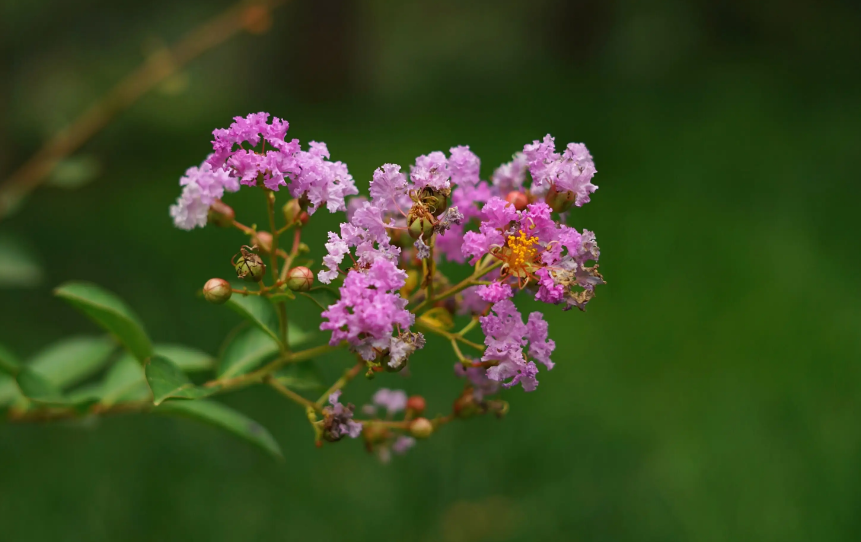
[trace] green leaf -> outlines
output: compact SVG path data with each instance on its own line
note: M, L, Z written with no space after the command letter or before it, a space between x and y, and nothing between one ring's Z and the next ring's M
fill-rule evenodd
M250 296L234 295L228 301L226 305L236 312L243 318L267 334L277 342L279 341L278 328L278 318L274 308L268 300L258 296Z
M113 294L93 284L78 282L71 282L60 286L55 291L56 295L66 300L76 308L84 313L99 325L111 333L142 363L151 355L153 350L151 342L138 318L124 302Z
M192 383L179 367L167 358L159 356L152 356L145 366L146 379L153 394L153 401L156 406L169 398L182 399L198 399L209 395L215 392L218 388L201 388Z
M29 399L35 402L62 405L70 403L69 399L63 395L62 391L39 373L26 365L17 375L16 380L22 394Z
M34 287L41 283L44 276L43 269L33 251L23 242L17 238L2 234L0 238L0 287Z
M93 337L79 336L64 339L47 347L35 355L26 366L37 373L51 385L59 389L65 388L78 383L97 372L104 367L116 346L109 337Z
M181 416L193 419L221 428L279 458L283 457L279 446L267 429L258 423L242 414L222 404L208 400L189 402L174 402L166 403L157 408L154 412L169 415Z
M325 310L329 306L339 300L339 295L334 291L326 287L319 286L314 288L313 288L307 292L301 292L301 295L308 298L317 305Z
M123 356L110 368L102 382L100 403L107 407L120 402L144 400L152 396L146 379L144 369L135 359L132 355L127 353Z
M292 300L296 298L295 294L289 290L285 290L280 292L273 294L269 297L270 302L275 303Z
M288 323L288 343L291 348L294 348L308 341L313 335L295 326L291 323Z
M9 350L0 343L0 371L1 371L13 376L20 370L21 364L20 360Z
M102 382L94 382L92 383L86 384L67 393L68 401L78 407L87 407L100 401L103 393Z
M213 356L194 348L182 345L172 344L156 344L154 347L155 354L169 359L187 373L208 371L214 367L215 363Z
M277 355L280 349L277 343L266 333L255 327L247 327L235 335L225 348L219 362L217 377L222 378L229 378L244 374L254 369L267 359Z
M8 407L22 400L25 400L18 387L16 381L13 377L4 374L0 374L0 407Z

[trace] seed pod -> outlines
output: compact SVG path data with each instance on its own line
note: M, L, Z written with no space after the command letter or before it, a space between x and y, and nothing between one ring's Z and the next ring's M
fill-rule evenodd
M422 417L414 420L410 425L410 432L413 437L420 439L428 438L434 432L433 424L427 419Z
M527 195L525 193L518 191L512 191L507 194L505 198L506 201L514 206L516 210L520 211L524 210L527 206L529 202Z
M448 207L449 201L450 190L437 190L426 186L421 192L419 197L421 202L434 216L438 216L444 212Z
M424 411L426 407L426 401L422 396L418 395L410 396L407 402L407 409L410 410L417 415L421 415Z
M229 300L232 294L232 290L230 285L226 280L219 278L212 278L206 282L203 288L204 297L209 302L215 304L222 304Z
M260 249L263 254L270 254L272 245L273 238L271 233L265 231L261 231L256 233L255 239L255 243Z
M302 266L294 267L288 272L286 285L290 290L295 291L304 292L309 290L313 284L314 278L312 271L309 268Z
M283 206L282 210L285 220L288 225L293 223L298 220L299 215L302 213L302 209L300 203L298 199L291 199Z
M558 191L554 183L551 187L547 194L545 201L552 210L556 212L563 212L569 209L575 201L576 195L570 191Z
M259 255L252 252L243 251L243 255L236 261L235 266L237 277L248 282L258 282L262 280L266 271L266 267Z
M231 207L225 204L221 200L217 200L212 203L209 209L207 218L207 222L215 225L219 227L227 227L231 226L235 217L235 212Z
M422 236L424 239L429 240L433 232L433 224L430 217L423 215L413 215L411 214L408 221L408 232L412 239L417 239Z

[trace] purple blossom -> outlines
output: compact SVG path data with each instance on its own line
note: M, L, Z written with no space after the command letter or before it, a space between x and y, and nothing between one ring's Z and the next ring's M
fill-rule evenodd
M448 161L442 151L436 151L425 155L419 156L416 160L415 165L411 167L410 178L418 190L427 187L437 190L443 190L451 188L450 175L448 169Z
M397 291L404 286L407 277L406 272L397 268L393 262L379 257L365 270L350 270L340 290L341 299L328 307L321 315L324 319L320 326L321 330L332 330L330 344L335 345L345 340L366 360L374 360L380 352L390 347L395 326L409 328L414 322L414 315L406 309L407 301Z
M341 390L338 390L328 396L328 401L332 406L323 408L324 422L323 421L324 435L327 440L336 441L346 436L353 438L357 438L362 430L362 425L352 419L353 417L354 405L350 404L345 406L339 402Z
M523 351L523 346L530 345L528 354L549 368L553 365L549 357L556 344L547 340L547 328L541 313L535 312L530 315L528 324L524 324L521 315L510 299L504 299L494 304L491 309L492 313L479 319L485 336L486 350L482 360L498 363L487 369L487 378L503 383L504 388L520 384L525 391L533 391L538 385L537 377L538 370L535 364L527 359Z
M242 184L254 186L260 179L269 190L277 191L289 184L290 194L297 198L306 197L310 203L308 211L311 215L324 203L330 212L345 211L345 196L358 194L354 181L343 163L329 161L330 155L325 143L311 142L307 151L301 150L298 140L284 140L290 124L276 117L268 124L269 113L260 112L243 117L236 117L229 128L215 130L213 144L214 153L206 161L215 169L223 169ZM259 143L262 147L259 152L253 150ZM247 142L253 149L244 148Z
M481 299L489 303L495 303L499 301L513 297L514 293L510 285L505 283L494 282L489 285L481 285L477 287L476 293Z
M209 208L214 202L222 197L225 191L234 192L240 188L237 180L230 177L224 170L215 170L205 161L201 166L189 168L180 180L183 190L175 205L171 206L170 213L176 227L189 231L195 227L202 227L206 225Z
M479 183L480 165L480 161L478 157L470 151L469 146L457 146L450 149L450 157L448 161L448 169L451 177L451 181L454 185L463 187L470 186L474 186Z
M555 152L554 138L547 134L542 142L537 140L525 146L523 153L526 158L533 181L532 190L533 194L544 194L554 185L559 192L569 191L575 194L575 205L579 207L590 201L590 196L598 187L591 183L596 171L593 159L585 145L581 143L569 143L562 155Z
M404 454L415 445L416 442L414 438L403 435L399 435L392 445L391 448L393 452L399 455L403 455Z
M503 196L512 191L520 191L525 180L528 169L528 165L526 157L523 153L516 153L511 162L500 165L494 172L492 179L493 186L498 190L498 194Z
M385 388L380 388L374 395L372 400L374 404L385 409L388 416L390 416L405 409L408 398L406 393L401 390L392 390Z

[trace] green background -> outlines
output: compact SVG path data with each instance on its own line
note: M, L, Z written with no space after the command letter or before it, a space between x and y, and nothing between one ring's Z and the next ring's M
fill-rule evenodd
M852 2L653 1L571 2L468 2L295 1L275 12L270 30L260 37L244 34L209 52L125 113L77 153L100 170L91 183L76 190L42 186L0 225L0 234L25 242L44 265L37 287L0 289L0 342L26 357L58 338L96 328L51 294L51 288L69 279L90 279L116 292L136 309L154 340L181 342L214 352L238 318L194 296L207 278L230 275L229 261L244 239L236 232L212 229L183 232L172 227L167 210L179 193L178 177L208 153L211 129L228 126L231 116L264 110L289 120L293 138L326 141L334 159L345 161L363 190L374 168L388 161L408 165L418 155L467 143L482 159L483 177L525 144L550 132L560 142L585 141L596 159L598 189L590 204L571 213L569 224L596 231L607 281L584 314L543 307L557 346L554 371L541 374L537 392L508 391L512 411L504 421L484 417L452 425L386 466L353 441L316 449L302 411L264 389L244 390L223 399L270 428L287 458L281 464L223 433L188 421L139 416L109 418L92 427L0 425L0 539L9 541L292 540L545 540L766 541L857 540L861 534L861 400L858 213L861 112L859 6ZM0 10L0 179L25 160L46 137L71 120L154 49L227 6L225 2L4 1ZM425 394L431 412L446 412L460 385L450 374L454 359L444 342L434 340L413 360L410 380L392 374L354 384L345 398L361 405L378 385ZM259 193L243 190L228 200L246 221L263 223ZM319 212L304 237L319 259L326 234L341 218ZM333 354L319 361L331 380L350 364L349 355ZM310 330L320 318L306 305L295 306L293 319Z

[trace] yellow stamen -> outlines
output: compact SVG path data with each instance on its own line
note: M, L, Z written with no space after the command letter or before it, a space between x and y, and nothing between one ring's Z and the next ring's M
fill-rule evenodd
M534 260L538 251L534 245L538 242L538 238L534 236L527 237L523 231L519 231L517 236L510 235L507 239L511 253L508 259L508 263L511 268L520 268Z

